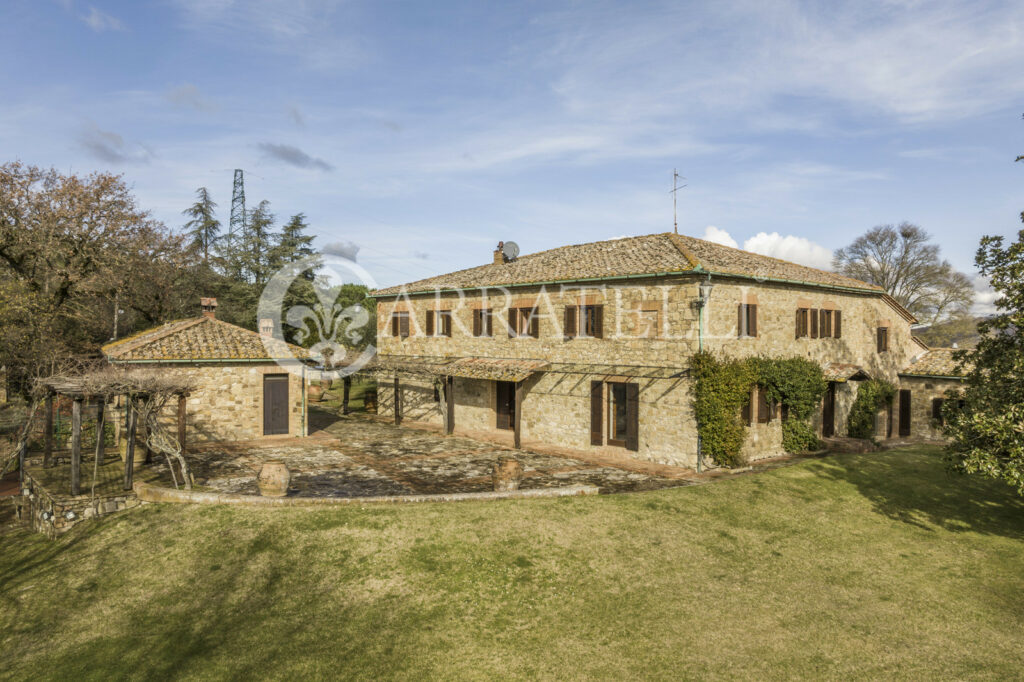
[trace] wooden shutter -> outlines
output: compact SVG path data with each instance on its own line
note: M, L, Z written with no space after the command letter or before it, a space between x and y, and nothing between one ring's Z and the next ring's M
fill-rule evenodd
M391 328L393 337L398 337L400 333L399 321L399 317L397 313L392 313L391 320Z
M435 311L426 311L426 336L434 336L435 332Z
M400 316L400 337L407 338L410 334L410 318L409 313L405 313Z
M591 381L591 424L590 428L592 445L603 445L603 382L597 381Z
M443 335L447 337L452 337L452 311L447 311L442 315L443 327Z
M539 338L539 315L537 315L537 308L529 309L528 330L529 335L533 338Z
M738 304L738 336L742 338L742 337L746 336L746 323L745 304Z
M802 338L801 327L803 309L796 309L795 326L795 338Z
M493 311L490 309L486 309L481 313L485 323L484 325L485 331L487 337L493 337Z
M747 304L747 318L748 316L747 327L748 335L752 337L757 337L758 333L757 310L757 304Z
M837 309L834 313L833 328L834 338L841 338L841 311Z
M604 326L603 313L603 305L592 306L594 318L594 332L593 336L596 338L603 338L603 330Z
M877 352L883 352L888 349L887 328L883 327L879 327L877 330Z
M825 338L829 336L829 329L828 310L822 309L819 312L819 334L821 338Z
M809 309L810 333L810 338L819 338L819 318L817 309Z
M748 395L742 407L741 414L741 420L749 426L752 425L752 395Z
M566 305L564 313L564 334L565 338L575 338L577 335L577 324L578 310L577 306L571 305Z
M474 337L480 337L482 334L482 310L476 308L472 313L472 322L473 328L472 332Z
M508 308L508 334L510 338L515 338L518 334L516 323L518 316L518 309L514 308Z
M639 385L636 383L626 383L626 390L627 423L626 438L626 449L632 451L638 451L639 447L639 422L638 418L639 408Z
M758 397L757 406L758 404L758 423L767 423L771 421L771 406L768 402L767 397L767 393L763 388L759 387L756 389Z

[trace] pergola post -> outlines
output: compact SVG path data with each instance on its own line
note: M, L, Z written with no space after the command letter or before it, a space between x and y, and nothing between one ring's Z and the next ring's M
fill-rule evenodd
M523 393L524 381L519 381L515 383L514 400L514 446L517 450L521 448L521 417L523 397Z
M54 409L54 394L48 391L45 401L45 423L44 446L44 455L43 466L48 467L52 465L53 441Z
M400 425L402 418L402 412L400 380L397 374L394 379L394 421L395 425Z
M446 433L450 435L454 433L454 418L455 412L454 389L454 376L445 376L445 390L446 410L447 414L446 421Z
M351 375L347 375L343 377L343 389L342 412L345 415L349 414L349 405L351 382Z
M104 437L105 415L105 402L103 398L99 398L97 406L96 417L96 440L95 455L97 466L102 465L104 460Z
M133 486L133 476L135 449L136 427L136 412L133 406L131 396L126 396L126 436L127 438L125 460L124 485L124 490L131 490Z
M72 417L71 469L71 495L76 496L80 494L81 445L81 417L83 398L79 396L75 396L73 400Z
M177 414L177 436L178 444L182 454L185 454L186 442L186 395L183 393L178 395Z

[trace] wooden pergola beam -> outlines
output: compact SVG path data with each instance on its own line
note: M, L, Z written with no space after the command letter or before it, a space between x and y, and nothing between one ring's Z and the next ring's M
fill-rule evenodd
M454 377L449 375L445 377L445 382L446 420L446 434L451 435L454 431L455 410L454 387Z

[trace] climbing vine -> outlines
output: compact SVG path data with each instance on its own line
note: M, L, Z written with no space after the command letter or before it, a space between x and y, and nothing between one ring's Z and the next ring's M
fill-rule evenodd
M856 398L851 408L848 418L848 433L849 437L869 439L874 437L875 433L874 416L894 397L896 390L894 385L886 381L878 379L874 379L863 382L859 385Z
M694 406L704 454L723 466L733 467L745 464L741 451L747 433L740 412L755 385L764 389L768 402L783 407L783 446L789 453L815 449L819 443L809 421L828 385L817 363L799 357L781 358L754 357L741 360L718 358L705 351L694 356L692 366L695 382Z

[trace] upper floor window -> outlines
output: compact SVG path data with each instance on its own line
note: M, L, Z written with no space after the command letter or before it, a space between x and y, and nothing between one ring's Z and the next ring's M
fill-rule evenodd
M757 304L739 304L738 309L739 313L738 318L738 335L740 338L749 337L755 337L758 335L757 320Z
M391 336L398 338L407 338L410 334L410 318L408 312L393 312L391 318Z
M539 338L539 317L536 313L536 308L508 308L508 320L509 338L515 338L528 337Z
M603 338L603 305L586 304L577 306L566 306L565 310L564 331L566 338L584 337L597 338Z
M426 336L437 336L452 337L452 312L449 310L428 310L426 313Z
M877 327L877 352L881 353L889 350L889 331L887 327Z
M830 309L799 308L796 312L796 325L795 332L796 338L841 338L841 311Z
M493 311L490 309L473 309L473 337L489 337L493 336Z

